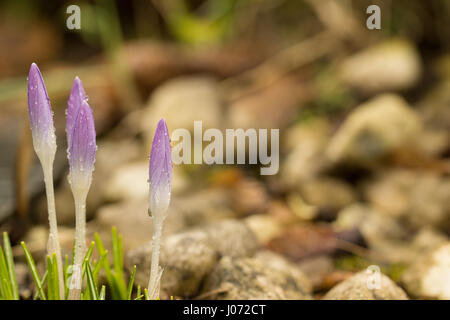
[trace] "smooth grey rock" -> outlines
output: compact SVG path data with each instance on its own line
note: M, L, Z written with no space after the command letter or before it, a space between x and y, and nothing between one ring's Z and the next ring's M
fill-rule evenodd
M365 271L362 271L336 285L322 298L325 300L407 300L408 298L405 292L388 277L380 272L379 278L381 287L377 288L370 287L374 284L371 281L373 275Z

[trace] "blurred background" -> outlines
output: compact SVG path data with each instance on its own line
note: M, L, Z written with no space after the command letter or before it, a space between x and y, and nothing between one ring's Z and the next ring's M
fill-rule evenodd
M203 120L203 128L280 128L280 170L275 176L259 176L259 165L192 165L174 166L172 205L163 231L168 236L221 221L240 221L254 234L258 248L275 253L302 270L312 284L313 294L320 297L337 283L372 264L381 266L382 271L407 290L410 296L421 298L450 298L450 282L437 275L435 282L424 282L422 268L431 268L429 260L419 261L444 244L447 267L441 274L448 277L450 214L450 2L443 0L417 1L275 0L240 0L22 1L2 0L0 7L0 231L9 231L14 242L25 240L37 258L45 253L48 222L42 172L32 147L27 111L26 77L31 63L36 62L41 69L54 112L58 143L55 165L56 206L62 246L69 252L73 242L74 209L71 191L67 181L66 139L64 129L68 95L76 75L83 81L96 122L98 148L93 181L87 202L89 237L96 231L108 235L112 225L123 234L125 253L151 240L151 219L147 216L148 160L153 132L159 118L165 117L170 131L179 128L193 129L193 120ZM381 30L368 30L366 8L374 3L381 8ZM68 5L79 5L81 16L81 29L69 30L66 25ZM180 288L179 296L197 296L201 287L184 294ZM233 232L223 235L225 243Z

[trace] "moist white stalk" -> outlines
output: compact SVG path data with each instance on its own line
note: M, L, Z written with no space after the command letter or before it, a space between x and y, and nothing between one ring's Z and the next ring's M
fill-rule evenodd
M78 300L81 298L82 278L82 265L86 249L86 204L87 190L83 190L79 191L73 191L75 206L76 223L75 228L75 254L73 262L73 270L72 277L69 289L69 300Z
M65 295L64 284L64 278L63 273L61 251L60 247L58 234L56 213L55 204L54 192L53 179L53 164L51 161L50 164L42 163L46 193L48 211L49 223L49 236L47 246L47 252L51 257L54 252L56 256L58 268L59 283L60 299L64 300Z
M159 265L159 259L161 244L162 231L163 219L160 215L153 214L153 225L152 248L151 266L150 277L148 287L148 291L150 300L155 300L159 297L160 289L160 281L162 273L162 270ZM164 213L162 216L166 215Z

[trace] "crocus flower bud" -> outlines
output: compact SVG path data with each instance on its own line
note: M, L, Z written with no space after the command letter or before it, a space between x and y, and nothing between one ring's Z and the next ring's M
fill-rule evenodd
M96 135L93 114L86 100L82 101L75 120L70 138L69 156L70 176L69 178L74 195L79 192L82 192L86 194L90 186L92 178L92 172L94 169L95 155L97 147L96 144Z
M171 192L172 169L171 152L170 140L167 126L163 118L161 119L157 126L153 140L150 156L149 168L150 190L149 208L151 213L155 218L158 215L164 215L167 211L169 205Z
M30 68L28 79L28 108L33 140L33 144L35 151L44 167L51 164L52 166L56 150L56 142L55 131L53 121L53 114L45 85L42 76L38 67L34 62Z
M70 148L71 136L78 112L83 101L87 99L85 91L82 82L77 76L74 81L68 101L68 107L66 113L66 134L67 138L68 148Z

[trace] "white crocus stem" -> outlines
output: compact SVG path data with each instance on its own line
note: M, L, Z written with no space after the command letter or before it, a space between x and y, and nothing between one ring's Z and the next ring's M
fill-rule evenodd
M78 189L73 191L75 206L76 223L75 228L75 254L73 262L73 269L72 278L69 289L69 300L78 300L81 298L82 276L81 272L84 256L86 252L86 200L88 189Z
M64 277L63 273L61 251L59 241L57 226L57 222L55 204L54 190L53 181L53 162L48 163L42 163L46 192L47 204L48 208L49 226L49 236L47 246L47 251L50 256L55 252L58 266L59 285L60 295L60 299L65 299L64 281Z
M162 271L159 265L159 258L161 246L162 230L163 223L166 212L160 215L153 214L153 225L152 246L151 269L148 287L149 298L152 300L156 300L159 296L160 280Z

